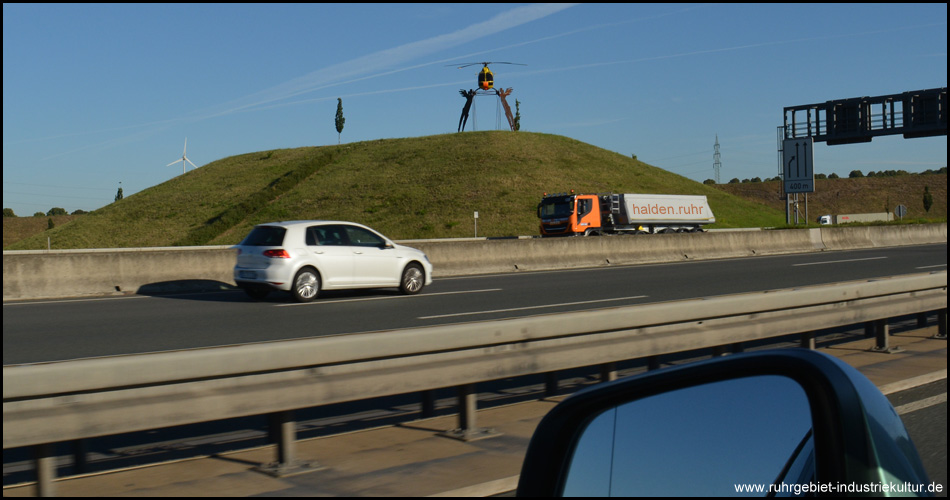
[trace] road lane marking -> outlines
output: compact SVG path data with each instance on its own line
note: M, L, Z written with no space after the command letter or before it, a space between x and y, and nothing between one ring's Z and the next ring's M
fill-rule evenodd
M931 407L940 404L947 403L947 393L943 393L938 395L927 398L899 406L895 408L896 412L900 415L903 415L915 411Z
M452 317L489 314L548 308L554 308L566 306L580 305L616 301L645 298L649 296L644 295L636 296L585 301L534 306L483 311L478 311L419 317L418 319L435 319Z
M889 257L883 256L879 257L874 257L855 259L851 259L831 261L827 261L807 263L793 264L792 267L802 266L819 265L828 264L843 263L864 261L875 260L887 259Z
M329 304L343 302L353 302L383 300L418 297L431 297L436 296L491 292L502 291L501 287L492 289L472 290L463 291L449 292L429 293L414 295L404 295L361 298L349 298L330 300L316 300L311 302L301 303L291 303L277 304L276 307L284 307L301 306L323 304Z
M135 295L133 296L111 297L98 297L83 299L68 299L50 300L36 299L36 301L24 302L4 302L3 307L12 306L38 305L70 303L106 301L125 300L139 299L154 298L151 296Z
M939 265L923 266L917 267L914 269L926 269L942 267L947 267L947 264L937 264Z

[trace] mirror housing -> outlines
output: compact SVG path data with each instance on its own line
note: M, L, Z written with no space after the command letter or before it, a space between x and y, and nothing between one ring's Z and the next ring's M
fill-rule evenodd
M714 390L739 391L749 386L732 382L758 377L781 377L800 387L807 399L811 430L809 453L813 453L812 485L878 485L890 483L926 486L929 482L918 454L899 417L883 394L861 373L838 359L813 350L787 349L738 354L651 372L599 385L579 392L562 401L543 418L529 443L517 490L518 496L562 496L566 494L585 494L572 477L570 489L565 490L572 468L593 470L597 465L582 463L592 459L582 450L593 448L584 436L597 418L612 410L627 409L626 413L617 412L616 428L620 434L628 422L621 421L620 415L637 415L640 429L648 433L668 425L676 415L663 414L647 402L683 395L687 402L701 400L695 395ZM655 479L668 495L676 495L677 482L685 482L695 477L697 471L684 467L673 469L673 475ZM688 444L711 463L723 459L723 451L701 440ZM741 446L744 439L752 439L740 428L726 435ZM638 495L636 491L613 492L609 490L592 492L593 496ZM777 481L799 465L792 456ZM737 490L709 491L705 495L738 495ZM702 418L704 406L697 404L693 411ZM612 461L623 455L608 449ZM817 492L817 494L851 494L855 492ZM736 476L735 485L751 482ZM612 464L619 474L625 464ZM745 462L752 463L757 459L750 453ZM708 433L723 432L710 426ZM793 454L802 453L805 442ZM629 450L629 441L620 449ZM654 448L642 452L655 453ZM614 444L622 441L615 436ZM757 418L768 419L768 414Z

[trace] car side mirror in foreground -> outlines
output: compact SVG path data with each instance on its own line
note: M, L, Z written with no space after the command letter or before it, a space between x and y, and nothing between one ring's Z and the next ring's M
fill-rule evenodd
M928 494L928 479L915 448L897 414L883 394L860 372L831 356L802 348L740 354L653 372L596 386L568 397L543 418L529 444L518 487L518 496L755 496Z

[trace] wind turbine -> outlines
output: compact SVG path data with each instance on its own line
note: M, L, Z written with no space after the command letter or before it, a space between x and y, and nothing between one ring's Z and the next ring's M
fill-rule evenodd
M189 162L194 168L198 168L191 160L187 158L186 154L187 146L187 138L185 138L184 150L183 151L183 156L179 159L165 166L170 166L182 161L183 167L183 175Z

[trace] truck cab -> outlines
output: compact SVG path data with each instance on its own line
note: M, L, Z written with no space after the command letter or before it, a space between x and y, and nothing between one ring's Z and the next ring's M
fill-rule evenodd
M540 231L542 236L586 235L599 232L602 228L602 214L598 195L576 195L572 193L560 193L552 195L545 195L538 207L538 216L540 220Z

